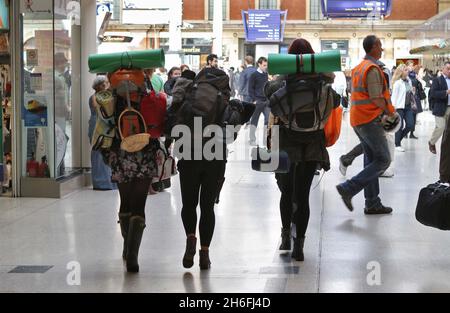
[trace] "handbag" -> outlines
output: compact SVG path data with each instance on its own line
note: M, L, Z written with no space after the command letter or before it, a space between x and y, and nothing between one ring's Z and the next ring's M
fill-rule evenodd
M288 155L285 151L270 151L263 148L257 147L252 149L252 169L256 171L263 172L284 173L288 173L290 168L290 161Z
M442 230L450 230L450 185L437 182L438 183L431 184L421 190L419 196L415 214L417 221L424 225Z
M335 144L339 138L341 130L343 109L340 106L334 109L333 109L326 123L324 128L326 143L326 147L329 147Z

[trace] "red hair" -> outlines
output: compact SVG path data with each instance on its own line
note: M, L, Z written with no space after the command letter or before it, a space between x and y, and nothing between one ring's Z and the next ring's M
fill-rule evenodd
M302 38L298 38L293 41L289 47L288 52L290 54L313 54L315 53L310 43L306 40Z

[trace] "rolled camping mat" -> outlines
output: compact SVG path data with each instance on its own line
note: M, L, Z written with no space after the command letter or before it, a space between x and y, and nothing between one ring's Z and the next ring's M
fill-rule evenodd
M269 54L268 61L268 70L270 74L283 74L306 73L320 73L341 71L341 55L339 51L330 51L326 52L313 54L296 55L292 54Z
M90 55L88 60L89 70L92 73L111 73L120 68L138 68L143 69L164 67L165 63L165 55L163 49L154 49L152 50L130 51L117 53L101 54L96 54Z

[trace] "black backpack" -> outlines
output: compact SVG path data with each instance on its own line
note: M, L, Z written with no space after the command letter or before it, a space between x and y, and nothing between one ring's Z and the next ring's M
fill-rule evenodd
M304 76L290 75L284 81L275 83L275 87L268 87L267 90L277 90L269 96L271 110L272 114L280 119L286 127L294 131L309 132L316 131L324 128L325 123L329 116L334 106L336 101L340 101L332 90L330 81L324 75L312 75Z
M194 118L197 117L202 117L202 127L214 124L220 124L226 107L228 104L230 96L229 79L225 72L217 69L209 68L201 71L194 80L193 84L186 93L185 99L178 113L177 124L182 124L193 128Z

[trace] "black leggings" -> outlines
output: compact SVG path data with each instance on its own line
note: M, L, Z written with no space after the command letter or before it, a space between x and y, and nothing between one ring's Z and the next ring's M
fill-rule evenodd
M299 162L291 165L289 173L285 174L276 174L277 183L281 192L280 205L280 209L282 224L283 228L291 228L291 222L296 223L296 228L297 238L304 237L307 229L310 214L309 197L311 187L317 166L317 162ZM294 203L296 204L297 208L294 213Z
M145 205L149 189L152 179L140 179L129 182L118 184L121 202L120 207L120 213L130 213L134 216L140 216L145 218Z
M199 225L200 239L201 246L209 247L212 239L215 225L215 221L214 206L218 187L218 183L223 177L225 161L189 160L181 160L177 163L180 176L180 185L181 189L183 206L181 214L184 227L187 235L196 233L197 221L197 207L200 197L200 209L201 213Z

